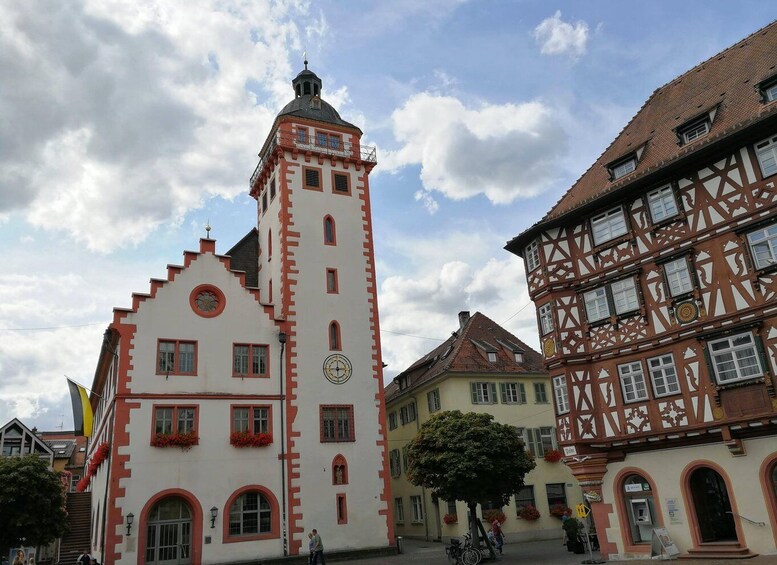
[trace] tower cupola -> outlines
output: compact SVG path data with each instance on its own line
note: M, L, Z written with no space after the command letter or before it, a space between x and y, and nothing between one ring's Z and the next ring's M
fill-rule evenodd
M295 97L308 96L320 96L322 88L322 81L317 75L308 69L308 60L304 60L305 69L298 74L292 81L293 89L294 87Z

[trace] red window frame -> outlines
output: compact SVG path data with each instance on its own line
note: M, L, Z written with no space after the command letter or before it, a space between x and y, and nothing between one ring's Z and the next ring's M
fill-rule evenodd
M156 432L157 410L162 409L173 409L172 420L174 427L170 434L178 433L178 426L179 410L186 409L194 409L194 422L192 432L196 435L195 445L199 444L199 405L185 404L154 404L152 408L151 421L151 435L150 440L153 446L153 440L158 432Z
M348 484L348 466L347 462L345 458L342 454L337 454L333 460L332 465L332 485L341 485ZM338 467L342 467L342 482L337 482L336 477L336 472Z
M331 173L331 179L332 193L340 195L349 196L351 195L351 182L350 175L346 172L341 172L333 170ZM338 176L345 177L347 186L347 191L336 190L336 177Z
M333 246L337 245L336 224L334 218L330 215L326 215L323 220L323 240L325 245L329 245ZM327 222L331 222L331 233L332 237L330 242L327 239Z
M222 518L222 543L233 543L269 539L276 539L280 538L280 507L277 500L271 491L266 487L259 485L249 485L236 490L229 498L226 503L221 514ZM270 532L246 534L230 534L229 531L231 508L240 496L250 492L257 492L266 498L270 505L271 513L271 528Z
M339 294L339 290L338 271L336 268L326 268L326 290L328 294ZM330 275L333 284L330 287Z
M175 375L196 376L198 364L198 342L194 340L183 340L163 338L158 338L157 343L157 353L155 362L157 375ZM180 344L194 344L194 355L192 368L192 372L184 372L180 370ZM162 370L160 360L161 349L160 348L162 343L170 343L174 344L173 357L173 368L170 370Z
M329 349L332 351L342 351L342 341L340 325L337 321L331 321L328 327L328 332L327 336L329 345Z
M270 374L270 353L269 345L265 344L233 343L232 370L232 378L269 378ZM238 373L236 370L235 363L236 347L248 347L248 357L249 371L246 373ZM262 373L254 373L252 360L254 349L264 349L265 353L264 357L265 359L265 371Z
M338 493L336 496L336 502L337 524L347 524L348 522L347 502L345 493Z
M302 167L302 180L303 188L309 190L319 191L323 192L323 177L321 168L313 167ZM308 172L313 171L317 173L318 179L318 186L308 185Z
M330 443L355 442L354 416L353 405L320 405L320 439L321 443ZM325 412L335 410L334 417L334 437L330 438L326 437L325 430ZM338 422L339 424L338 411L346 409L347 413L348 435L344 437L340 436Z
M235 427L235 411L238 409L249 409L249 428L252 428L251 423L253 419L253 410L258 409L267 409L268 430L266 433L272 436L273 434L273 428L272 405L256 405L232 404L230 407L230 433L234 433L238 431ZM257 434L249 429L249 433L255 435Z

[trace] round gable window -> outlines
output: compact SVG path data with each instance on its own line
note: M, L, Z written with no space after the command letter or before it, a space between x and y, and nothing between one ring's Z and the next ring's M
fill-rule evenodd
M219 315L224 309L226 302L224 294L217 287L210 285L200 285L193 289L190 295L190 304L195 313L203 317L214 317Z

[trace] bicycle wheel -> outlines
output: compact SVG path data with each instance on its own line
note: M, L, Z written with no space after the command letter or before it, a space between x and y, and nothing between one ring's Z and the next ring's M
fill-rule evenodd
M480 562L482 557L479 551L473 548L467 548L463 550L462 558L462 562L466 565L478 565Z

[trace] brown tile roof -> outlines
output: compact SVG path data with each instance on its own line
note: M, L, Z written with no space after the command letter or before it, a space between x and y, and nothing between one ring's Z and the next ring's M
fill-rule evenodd
M546 374L541 355L495 322L477 311L465 324L463 328L455 332L442 344L412 364L384 388L386 402L407 391L412 390L444 373L491 373L495 375ZM516 362L512 353L513 349L522 351L524 355L522 363ZM496 351L497 361L492 363L487 360L486 351ZM409 386L400 391L398 381L402 378L409 378Z
M668 165L682 157L697 152L766 117L777 115L777 103L763 104L755 87L762 81L777 74L777 20L741 41L693 68L655 91L605 151L540 221L526 232L533 232L539 227L607 194L611 193ZM717 107L709 134L687 144L679 145L675 128ZM635 171L615 181L610 180L607 165L638 149L642 144L646 144Z

